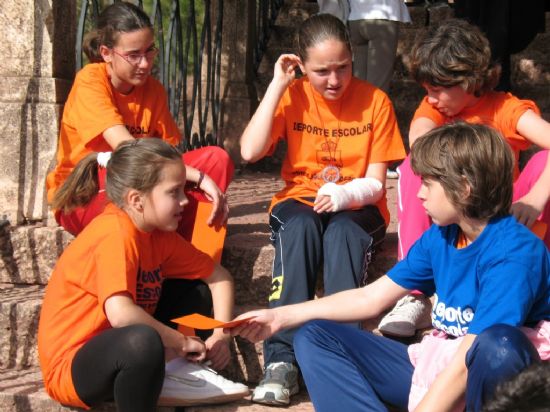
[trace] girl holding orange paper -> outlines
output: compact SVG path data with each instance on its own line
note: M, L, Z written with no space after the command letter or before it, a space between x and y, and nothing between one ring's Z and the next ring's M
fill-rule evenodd
M89 223L64 252L57 263L47 287L39 324L38 349L47 393L62 404L90 408L113 398L119 411L154 411L158 402L165 405L186 405L222 402L240 398L248 394L248 387L227 380L197 362L210 358L214 367L224 367L229 359L225 335L219 328L206 343L195 337L187 337L159 321L155 316L165 279L201 279L208 285L213 299L214 315L225 322L231 319L233 306L233 282L229 273L206 254L198 250L176 232L188 201L184 191L186 172L179 151L160 139L146 138L120 143L111 156L92 153L79 162L54 199L60 209L77 207L88 202L98 189L98 170L106 175L106 195L111 202L99 216ZM189 380L201 384L188 385Z

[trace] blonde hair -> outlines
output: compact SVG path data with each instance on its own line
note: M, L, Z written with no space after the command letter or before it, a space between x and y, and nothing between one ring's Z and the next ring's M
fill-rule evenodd
M129 189L135 189L143 193L148 193L161 181L163 167L170 162L182 162L180 151L158 138L142 138L121 143L113 153L107 165L106 184L106 192L109 199L119 207L123 207L125 202L124 198ZM98 172L97 153L91 153L80 161L55 195L51 205L55 209L59 209L67 213L76 208L87 205L98 192L99 185L98 180Z
M502 136L494 129L487 126L457 122L438 127L419 138L411 148L411 165L414 173L425 178L432 178L440 182L448 198L466 217L484 220L509 214L512 201L513 175L514 160L511 149ZM469 196L464 197L464 184L469 186Z

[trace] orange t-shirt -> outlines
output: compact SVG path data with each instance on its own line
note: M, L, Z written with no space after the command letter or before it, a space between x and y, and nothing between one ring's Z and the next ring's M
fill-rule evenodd
M425 96L414 114L413 121L421 117L429 118L439 126L453 121L460 120L470 123L487 125L492 127L501 133L505 139L510 145L514 153L516 160L516 166L515 177L519 173L517 162L519 155L519 151L524 150L529 147L531 143L517 132L517 124L519 119L527 110L531 110L540 115L540 111L534 102L530 100L522 100L509 93L492 91L480 97L476 104L470 107L464 109L457 115L453 117L446 116L440 112L428 102Z
M110 203L103 213L93 220L67 248L57 262L47 287L40 318L38 336L39 356L46 389L50 396L63 404L86 407L76 394L72 381L71 364L76 352L91 338L111 327L104 311L104 303L113 294L127 292L137 304L150 314L154 312L160 295L162 280L166 278L182 278L191 279L209 277L215 268L211 257L199 251L175 232L154 231L149 233L138 230L126 213Z
M179 130L169 111L165 88L150 75L143 86L137 87L128 95L120 94L111 84L106 63L90 63L78 72L64 108L56 157L57 164L54 170L48 174L46 181L49 202L53 199L54 193L63 183L79 161L91 152L112 151L112 149L104 139L102 133L111 126L124 125L135 138L146 137L158 137L173 145L179 144L181 137Z
M280 139L286 139L288 147L281 174L286 186L272 198L271 208L277 203L290 198L301 200L315 197L319 188L325 183L321 177L321 172L327 166L332 165L340 168L340 179L337 183L342 184L365 176L369 164L399 160L405 157L405 151L391 102L383 91L366 82L353 78L344 95L336 101L325 100L310 84L308 79L305 77L293 82L283 95L275 112L271 134L272 140L272 152ZM385 194L382 199L376 203L387 224L390 223Z

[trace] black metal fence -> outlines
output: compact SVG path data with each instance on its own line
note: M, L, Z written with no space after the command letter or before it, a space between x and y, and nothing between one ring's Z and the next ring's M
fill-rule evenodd
M255 18L256 25L255 29L256 37L253 62L254 62L254 71L257 71L261 61L269 39L269 35L278 13L284 2L284 0L256 0L256 20Z
M184 137L181 149L188 150L208 145L224 146L218 132L220 125L220 108L221 60L223 17L223 0L137 0L133 2L143 8L149 15L153 23L159 51L154 74L164 85L168 94L170 111L183 130ZM268 33L284 0L256 0L256 27L251 29L256 35L253 61L256 69L267 44ZM92 28L102 8L113 3L113 0L79 0L76 50L76 63L77 71L86 63L82 51L82 41L85 33Z

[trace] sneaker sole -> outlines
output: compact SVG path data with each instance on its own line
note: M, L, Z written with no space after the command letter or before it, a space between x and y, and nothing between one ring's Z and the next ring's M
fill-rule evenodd
M256 403L275 406L285 406L289 405L290 401L290 397L298 393L299 391L299 385L292 386L289 391L289 395L288 399L277 399L276 392L269 388L255 388L251 401ZM261 392L261 395L256 395L256 392Z
M185 399L170 397L162 397L157 401L158 406L189 406L211 404L225 403L235 401L243 398L249 395L248 389L246 392L242 392L233 394L227 394L205 398L195 399Z
M404 328L403 325L399 325L396 321L395 323L391 323L378 328L379 331L384 334L399 337L411 337L415 336L416 332L416 328Z

